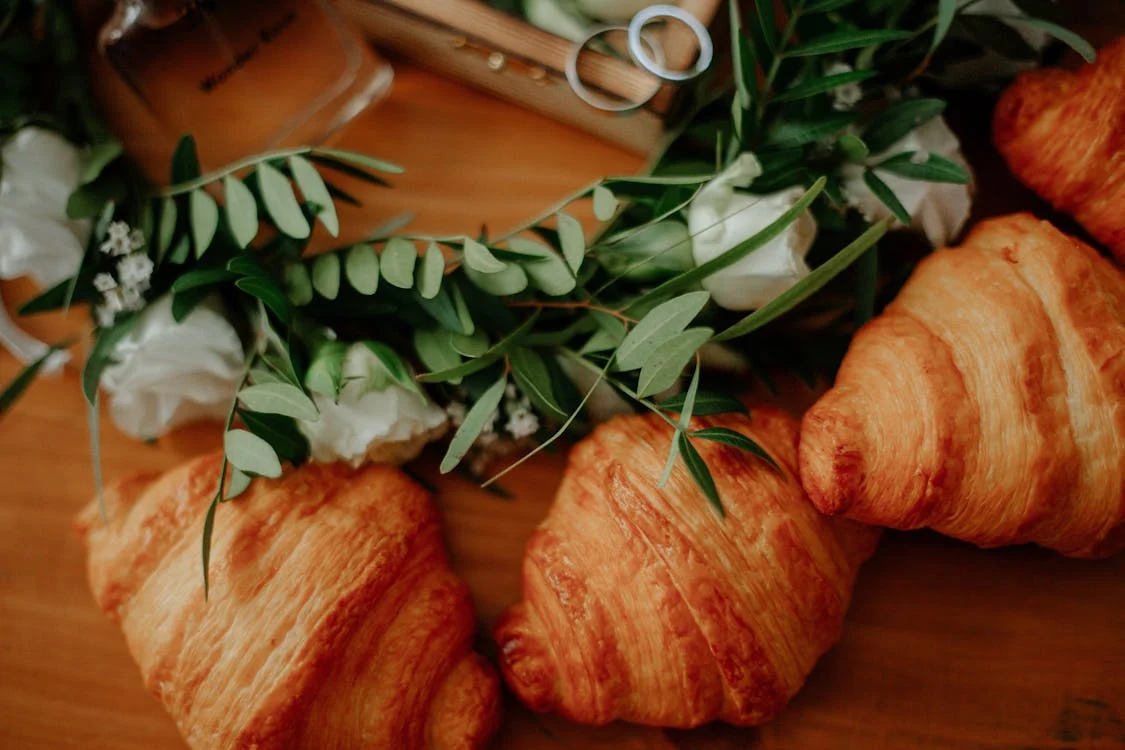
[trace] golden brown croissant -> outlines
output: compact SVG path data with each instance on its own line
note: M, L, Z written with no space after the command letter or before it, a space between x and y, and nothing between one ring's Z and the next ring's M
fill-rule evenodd
M657 726L692 727L717 719L740 725L756 725L776 715L797 691L819 657L839 638L857 569L875 549L877 530L821 516L812 508L796 480L797 421L778 411L760 410L750 420L742 415L696 421L730 428L756 439L782 466L781 473L739 449L697 439L696 444L711 469L725 505L725 520L709 509L687 472L679 465L664 489L655 487L670 445L672 430L656 417L622 416L603 425L575 447L551 513L528 542L523 569L523 601L505 612L495 630L507 683L534 711L554 711L582 723L603 724L618 719Z
M89 582L102 611L120 624L148 688L163 702L191 748L202 749L480 748L487 744L499 721L499 682L493 670L469 649L476 624L467 589L447 566L437 518L425 492L395 468L308 465L276 481L257 480L240 499L219 507L214 528L210 598L205 602L200 569L201 523L215 486L220 456L199 458L162 476L139 476L106 491L109 525L102 524L96 507L87 508L77 523L87 538Z
M1019 214L982 222L959 248L940 250L921 263L894 303L856 335L832 389L805 414L800 449L801 479L811 499L823 512L900 529L927 527L982 546L1035 542L1069 555L1087 557L1109 555L1125 546L1125 277L1093 249L1029 215Z
M1125 36L1100 51L1096 62L1076 72L1046 68L1024 72L999 101L994 120L994 141L1016 176L1060 210L1072 214L1093 236L1112 250L1119 262L1125 262Z

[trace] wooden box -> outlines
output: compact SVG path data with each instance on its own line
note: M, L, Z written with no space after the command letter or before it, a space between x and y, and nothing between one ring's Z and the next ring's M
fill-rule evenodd
M661 137L666 119L675 109L680 87L662 81L633 63L587 50L580 59L579 76L594 91L637 102L660 90L641 108L625 114L606 113L583 102L572 90L565 76L566 63L575 43L553 35L476 0L338 0L341 7L378 46L417 63L489 91L505 99L573 125L640 154L648 153ZM653 29L670 69L686 69L694 63L699 50L696 37L685 25L675 22ZM722 0L680 0L676 4L711 28L720 11Z

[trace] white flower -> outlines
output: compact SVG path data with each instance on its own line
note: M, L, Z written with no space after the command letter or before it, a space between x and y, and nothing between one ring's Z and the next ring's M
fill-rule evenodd
M222 313L218 299L213 297L198 306L178 325L173 318L171 295L165 295L147 307L128 334L116 345L112 356L117 362L104 369L101 383L110 397L109 409L113 421L123 432L140 439L155 438L180 425L206 419L222 419L227 412L243 373L244 357L242 345L234 328Z
M830 91L833 98L833 108L840 111L852 110L863 98L863 91L859 82L844 83ZM825 75L835 75L854 71L852 66L842 62L833 62L825 71Z
M451 402L446 407L445 411L452 427L457 428L463 424L467 414L467 408L465 404L461 402Z
M117 288L117 282L110 273L99 273L94 278L93 283L96 289L100 292L105 293Z
M539 430L539 422L538 418L529 408L523 407L519 407L509 413L509 417L504 429L517 440L532 436Z
M628 21L642 10L650 6L658 4L661 0L610 0L577 0L577 5L580 11L590 17L605 21Z
M107 239L101 243L100 249L103 253L115 256L124 256L142 248L144 244L144 235L140 229L131 229L127 223L120 221L110 224L107 230Z
M17 132L1 149L2 173L0 180L0 278L6 279L29 275L42 287L52 286L76 273L89 233L89 221L70 221L66 215L67 202L79 179L80 159L78 150L61 136L44 129L29 127Z
M972 184L938 183L908 179L876 168L877 174L890 188L913 219L912 227L923 231L933 247L943 247L956 237L969 217L972 204ZM959 142L940 115L928 121L894 144L883 153L870 156L867 163L874 164L889 156L906 152L919 152L944 156L968 169L969 165L962 155ZM871 191L863 180L863 166L849 165L845 170L844 192L849 202L858 208L869 221L878 221L891 215L890 211Z
M744 152L732 165L703 188L690 206L688 226L693 238L693 254L696 264L702 264L721 255L765 228L793 206L805 191L796 187L765 195L754 195L734 190L748 187L763 171L754 154ZM787 227L782 234L734 264L708 277L703 284L718 305L731 310L748 310L760 307L785 291L809 273L804 258L816 237L817 225L807 210Z
M396 384L390 384L381 389L371 389L371 368L383 368L382 364L366 346L357 344L350 347L345 357L342 372L345 382L340 391L338 402L319 394L313 396L320 413L319 421L298 421L299 430L309 439L312 458L320 462L344 461L355 467L367 462L402 464L415 458L426 444L444 434L447 424L446 413L423 396Z
M145 253L132 253L117 263L117 273L121 284L127 287L132 287L142 291L148 289L154 266L153 262Z

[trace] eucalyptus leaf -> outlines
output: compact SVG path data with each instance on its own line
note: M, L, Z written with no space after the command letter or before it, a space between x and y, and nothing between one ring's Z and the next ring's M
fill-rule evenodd
M445 257L440 247L435 242L431 242L428 246L417 269L416 287L419 294L426 299L433 299L441 289L445 271Z
M586 250L586 242L583 227L577 219L561 210L556 216L557 226L561 248L565 259L572 272L577 274L583 262Z
M1044 19L1018 15L1004 16L1004 20L1015 24L1025 26L1045 33L1063 42L1080 55L1089 63L1094 63L1097 55L1096 51L1092 45L1079 35L1062 26Z
M449 346L448 332L442 331L416 330L413 337L414 348L422 364L431 372L440 372L452 370L462 364L462 357ZM461 378L455 376L447 381L455 385L461 383Z
M946 102L940 99L928 98L915 98L898 102L889 106L867 126L862 136L870 151L877 154L884 152L919 126L942 113L946 106Z
M885 170L908 179L935 182L967 184L971 181L971 176L967 169L955 162L938 154L920 154L916 152L907 152L890 157L876 165L877 170ZM915 160L921 155L925 160L920 162Z
M737 399L725 393L706 391L700 391L697 395L694 403L693 416L710 416L729 413L748 414L746 407ZM673 413L680 413L685 408L685 394L676 394L656 405L661 409Z
M526 347L514 346L508 354L512 369L512 374L520 390L542 411L565 418L569 415L559 404L553 392L550 372L544 359L537 351Z
M294 464L300 464L307 460L309 453L309 443L291 418L275 415L240 410L238 413L246 427L255 435L263 439L275 450L278 457Z
M730 446L752 454L763 460L776 470L780 471L781 467L777 463L758 443L743 434L727 428L717 427L711 427L692 432L691 437L708 440Z
M234 283L237 288L260 300L283 321L288 321L292 313L291 306L285 293L271 277L255 276L250 276L239 279Z
M246 408L259 413L277 414L311 422L319 421L320 416L319 411L311 399L299 388L287 383L269 383L245 387L238 393L238 397Z
M413 243L398 237L389 239L384 248L380 260L380 271L382 278L392 285L402 289L411 289L414 285L414 270L418 257L417 251Z
M316 217L332 237L337 237L339 233L339 221L334 203L328 188L316 168L306 159L299 155L292 155L289 159L289 165L291 173L305 200L314 204L318 207Z
M828 54L866 47L887 42L906 39L912 36L912 32L895 29L883 29L861 30L842 29L816 36L808 41L791 49L785 55L789 57L796 57Z
M451 297L460 328L458 332L468 335L472 335L476 328L474 319L458 283L455 280L448 285L451 292Z
M869 149L862 139L857 136L850 134L845 134L840 136L837 142L837 146L849 162L860 164L865 163L870 153Z
M510 263L503 272L492 274L485 274L466 267L465 272L469 280L481 290L495 296L510 296L518 294L527 288L529 282L527 274L522 267Z
M440 465L440 472L445 474L453 470L461 461L488 424L492 421L506 390L507 378L502 378L486 390L470 409L451 441L447 452Z
M261 476L269 478L279 478L282 472L280 460L274 448L262 438L246 430L234 429L228 431L224 437L224 445L225 455L231 464L250 476Z
M314 299L314 292L311 279L307 268L304 263L298 261L286 265L283 270L283 281L286 293L291 303L299 307L309 304Z
M701 291L685 294L661 304L651 310L626 336L617 350L616 359L618 368L624 371L628 371L640 368L658 348L683 332L707 304L710 299L709 293Z
M214 199L202 189L196 189L191 192L189 198L190 221L192 232L192 238L197 258L201 257L209 247L215 235L219 222L219 209Z
M938 7L934 35L930 47L931 56L937 49L945 38L953 22L958 10L958 0L938 0Z
M536 311L503 339L499 341L478 357L453 367L429 372L418 376L417 380L424 383L435 382L456 382L462 378L484 369L504 356L512 346L522 341L524 336L532 330L539 316L540 312ZM448 340L439 344L444 346L449 351ZM415 343L418 343L417 333Z
M365 168L389 174L402 174L405 170L399 165L362 153L338 149L316 148L314 153L358 165Z
M348 345L339 341L325 341L317 349L309 364L305 377L305 386L312 392L326 397L335 402L338 398L342 383L343 364L348 350Z
M792 148L816 142L836 134L859 120L857 113L843 112L823 115L815 118L797 118L782 120L768 132L766 140L767 144L778 149Z
M79 175L79 185L87 185L97 180L105 169L123 153L122 144L116 140L109 140L91 144L83 155L81 169Z
M463 243L463 252L465 264L469 267L481 273L490 274L502 272L507 268L507 264L497 259L486 246L467 237Z
M190 271L176 278L171 287L172 293L180 293L196 288L228 282L239 277L238 275L224 268L206 268Z
M613 218L616 213L619 204L617 198L611 190L603 185L598 185L593 192L593 211L597 219L601 221L607 221Z
M226 175L223 181L226 214L231 233L239 247L244 249L251 243L258 233L259 225L257 203L252 193L244 183L233 175Z
M229 501L237 498L243 494L249 487L253 478L236 468L232 468L224 497L224 501Z
M860 82L871 78L879 74L874 69L849 71L825 76L804 81L774 96L771 101L776 103L805 99L834 89L846 84Z
M258 184L264 206L269 216L282 234L297 239L309 238L311 228L304 214L288 179L277 169L267 162L261 162L257 168Z
M345 274L348 281L353 288L361 294L368 296L375 294L378 288L380 276L379 261L378 255L370 244L360 242L349 249L345 257Z
M330 300L335 300L339 292L341 272L339 257L336 253L325 253L315 257L312 263L311 274L313 288L323 297Z
M576 278L563 258L542 243L518 237L508 240L509 247L516 252L538 258L543 262L529 263L523 269L534 285L549 296L560 296L568 294L574 290L577 284Z
M872 192L891 212L904 226L911 226L912 218L907 210L889 186L872 171L868 170L863 174L863 181Z
M714 509L721 517L725 517L725 511L712 475L705 462L687 435L681 432L677 436L680 452L690 475Z
M155 253L157 262L162 261L171 247L177 227L178 217L178 210L176 200L171 197L165 197L161 202L161 208L156 236Z
M489 348L489 341L487 335L481 330L477 330L471 335L449 332L449 342L453 350L466 357L471 358L479 357L485 354Z
M97 330L95 344L87 356L82 375L82 388L88 404L94 405L102 372L112 361L113 352L116 346L132 329L136 323L137 317L134 313L123 316L119 316L116 322L108 328L101 328Z
M653 351L641 368L638 383L638 395L642 398L664 391L676 384L683 372L701 346L710 340L715 331L709 328L693 328L678 334Z
M380 342L372 341L362 341L362 345L374 354L394 382L419 396L423 401L427 400L425 394L414 380L408 367L399 354L390 347Z

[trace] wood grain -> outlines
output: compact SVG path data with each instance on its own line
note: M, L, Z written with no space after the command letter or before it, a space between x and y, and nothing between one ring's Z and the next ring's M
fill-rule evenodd
M985 552L926 533L891 535L861 573L843 641L822 660L806 687L781 718L756 732L718 726L674 734L626 725L590 730L550 717L534 717L510 701L499 748L565 748L962 749L1052 750L1125 748L1125 555L1103 562L1072 561L1031 547ZM93 493L85 410L73 364L62 377L41 379L0 425L0 536L0 747L27 750L73 748L126 750L183 747L170 720L144 690L119 632L97 613L86 587L81 547L68 528L73 516ZM473 232L481 219L499 227L513 225L598 175L635 169L639 160L576 131L401 65L395 92L384 105L362 117L339 139L407 165L396 190L372 193L367 211L344 220L369 226L405 210L417 211L419 231ZM559 453L525 465L503 483L515 499L501 500L459 478L437 478L435 456L427 455L419 470L436 484L454 566L472 587L484 632L517 595L523 543L547 510L565 460ZM217 425L195 426L148 445L125 438L103 420L102 463L107 479L170 466L220 444ZM124 95L110 87L107 94L118 127L146 164L158 165L170 141L153 133ZM55 314L28 321L27 328L48 339L82 327L84 314L76 309L67 320ZM22 281L2 287L9 308L33 291ZM0 383L12 378L19 366L7 354L0 357Z

